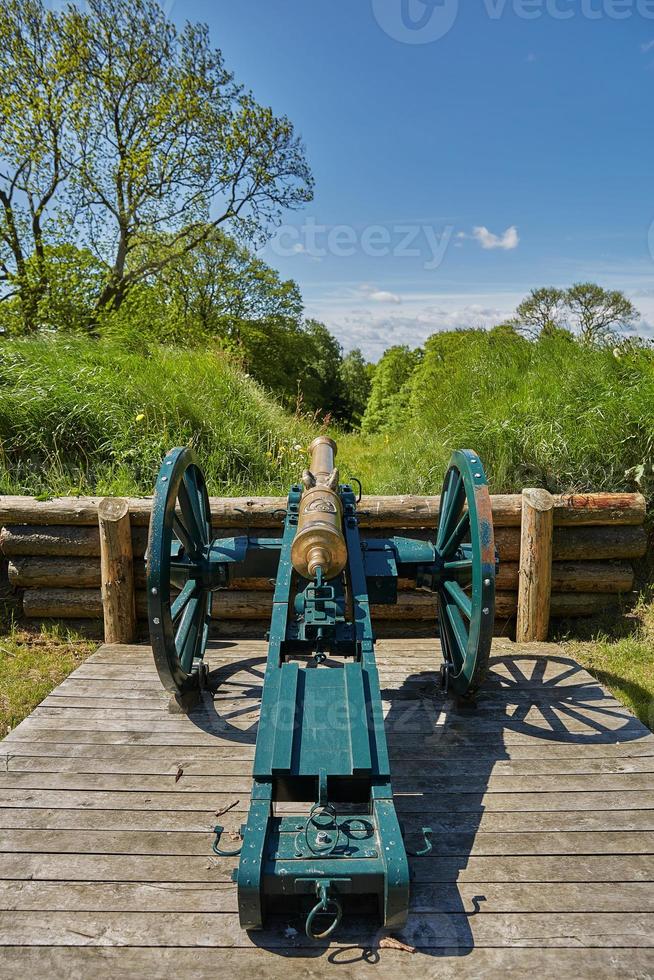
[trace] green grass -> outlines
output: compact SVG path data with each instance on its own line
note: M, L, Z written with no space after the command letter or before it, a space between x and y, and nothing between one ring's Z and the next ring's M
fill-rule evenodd
M654 730L654 602L648 602L643 599L631 615L631 629L624 635L616 638L604 633L599 633L591 640L564 640L565 650L603 684L649 728Z
M115 343L90 341L79 337L0 342L0 493L52 494L57 495L91 493L125 495L150 493L161 459L173 445L195 446L213 493L226 494L280 491L296 478L304 463L306 446L315 427L308 420L289 415L254 382L214 349L172 349L155 345L150 351L126 350Z
M406 397L395 398L392 389L387 392L388 414L381 431L368 438L349 436L343 441L343 457L370 490L394 493L438 493L447 461L454 448L470 448L481 455L494 492L514 492L526 486L543 486L553 492L642 489L649 494L654 490L652 459L654 452L654 349L625 342L614 348L591 349L566 336L557 336L534 343L507 331L440 333L426 341L424 356L403 388Z
M76 634L53 628L45 631L31 632L11 626L7 631L0 633L0 738L7 734L24 718L59 684L97 648L97 644L85 640Z
M0 341L0 493L65 494L149 494L162 456L175 444L194 445L215 494L283 493L305 465L304 448L321 427L319 420L286 412L274 399L216 348L185 349L63 337ZM616 350L583 348L571 339L554 337L536 344L511 335L475 331L431 337L409 384L406 398L388 402L408 404L398 417L387 419L384 431L368 435L332 431L338 440L341 474L360 478L367 493L438 493L453 449L468 446L480 454L495 492L519 491L525 485L544 486L553 491L642 489L649 494L654 490L652 459L654 448L654 351L625 345Z

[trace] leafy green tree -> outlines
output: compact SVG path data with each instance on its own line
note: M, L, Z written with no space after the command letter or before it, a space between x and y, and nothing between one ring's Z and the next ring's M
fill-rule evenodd
M257 104L226 69L221 51L211 47L206 26L188 23L180 31L153 0L87 0L83 8L69 7L64 13L64 31L70 48L82 52L74 86L79 111L74 118L79 157L73 180L87 220L87 234L111 270L97 306L118 305L131 285L164 268L205 240L211 229L225 224L252 238L262 233L284 208L293 208L311 199L311 174L290 121ZM147 262L130 262L135 246L164 231L168 233L167 246Z
M342 350L341 346L325 325L314 319L305 321L302 340L300 389L302 393L304 406L312 411L319 411L339 418L343 416L344 407L342 397L340 370L342 359Z
M370 395L361 425L363 431L369 433L391 430L401 424L407 410L410 392L410 383L413 373L423 354L420 350L412 350L405 346L394 346L386 350L376 367L371 387Z
M294 408L303 384L302 362L304 335L301 324L291 319L272 318L265 320L242 320L235 327L235 334L238 339L228 348L236 355L245 371L269 390L288 408Z
M577 335L583 343L598 345L613 339L619 330L632 326L639 317L638 311L622 292L617 290L607 290L595 283L577 283L565 290L549 287L535 289L517 306L515 323L526 335L536 338L566 330Z
M524 331L528 335L535 337L561 327L564 321L566 301L565 291L554 287L542 287L531 291L529 295L518 305L516 312L516 322Z
M0 6L0 217L0 299L12 307L9 316L19 317L23 333L34 332L39 327L38 306L48 287L48 266L46 254L48 244L69 228L72 220L65 203L57 198L69 175L74 151L70 136L70 124L73 113L72 80L78 58L62 41L60 16L45 8L41 0L1 0Z
M566 301L573 322L582 342L592 344L601 344L613 338L617 330L631 327L639 317L638 311L622 292L617 290L606 290L594 283L577 283L566 291Z
M343 423L349 428L359 428L364 415L370 394L372 379L369 369L370 365L366 362L359 348L355 348L343 357L339 370L343 404Z
M302 298L297 284L291 280L282 280L277 272L222 230L213 229L196 248L180 257L162 272L150 279L156 284L162 307L159 322L171 324L163 339L182 341L203 335L220 337L233 346L239 343L240 325L245 321L266 321L278 319L300 323L303 309ZM148 261L147 251L154 251L156 260L158 247L167 248L165 240L162 245L151 245L140 250L139 260Z
M283 209L297 207L312 198L312 179L303 148L289 120L258 104L225 67L222 53L211 46L206 26L188 23L179 30L153 0L88 0L82 5L70 4L60 12L48 10L42 0L0 0L0 206L2 210L0 269L7 295L17 294L23 307L25 331L38 329L38 305L48 286L44 248L62 237L85 244L103 265L106 274L95 299L95 312L118 308L132 288L158 275L203 243L215 228L224 227L250 240L261 240ZM37 282L26 274L27 261L34 251L39 259Z

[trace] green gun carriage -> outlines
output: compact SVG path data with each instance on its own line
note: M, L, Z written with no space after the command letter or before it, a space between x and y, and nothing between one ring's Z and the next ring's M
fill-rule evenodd
M205 479L190 449L177 447L164 458L155 486L148 549L147 578L149 627L156 666L163 684L182 704L192 704L207 679L203 659L208 641L212 596L235 578L266 575L275 581L249 812L239 849L221 847L222 826L216 827L215 853L239 858L233 877L237 885L240 922L246 930L263 928L267 913L298 907L306 912L307 936L321 940L335 932L345 910L373 901L385 929L401 929L407 918L410 882L407 853L394 804L370 609L371 604L396 603L399 577L437 596L442 686L460 698L472 698L486 674L493 631L496 564L490 497L480 457L468 450L454 452L444 480L438 527L429 541L394 535L361 540L354 487L339 482L334 441L321 435L311 444L311 466L289 491L281 538L250 533L214 540ZM425 850L432 847L426 827Z

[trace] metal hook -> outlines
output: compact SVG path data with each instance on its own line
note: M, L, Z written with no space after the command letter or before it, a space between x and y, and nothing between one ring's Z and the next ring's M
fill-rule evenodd
M238 856L241 852L243 844L243 840L241 838L241 845L236 849L224 850L219 848L220 837L224 830L224 827L220 825L216 825L214 828L216 838L212 845L212 849L218 856L225 857L229 857Z
M425 846L420 850L412 852L408 851L411 856L424 856L428 854L432 851L432 843L431 838L433 831L431 827L423 827L422 832Z

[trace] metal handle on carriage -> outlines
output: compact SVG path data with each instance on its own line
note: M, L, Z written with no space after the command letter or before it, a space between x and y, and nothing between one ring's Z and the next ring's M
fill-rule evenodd
M341 922L343 911L340 903L330 892L331 881L326 880L316 881L316 890L319 900L309 913L306 920L305 931L308 938L317 941L328 938L335 930ZM330 906L334 908L334 919L326 929L319 933L313 931L313 924L316 917L322 914L329 914Z

